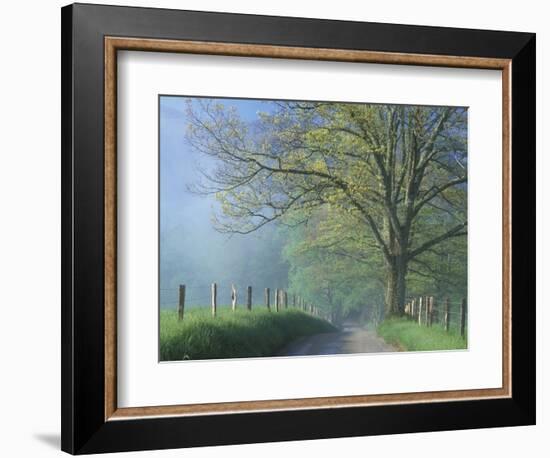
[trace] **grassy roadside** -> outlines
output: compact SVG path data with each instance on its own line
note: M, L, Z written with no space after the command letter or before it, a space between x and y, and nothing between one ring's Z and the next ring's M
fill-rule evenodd
M396 318L383 321L377 328L377 332L385 341L406 351L419 351L442 350L463 349L467 349L467 339L462 337L454 331L447 332L440 326L435 324L431 327L419 326L416 322L403 318Z
M187 359L211 359L273 356L286 344L301 336L333 331L335 328L328 322L295 309L289 309L278 312L270 312L263 308L250 311L242 309L234 312L226 309L219 310L216 318L211 317L209 308L200 308L186 311L184 320L178 321L176 312L163 310L160 314L160 361L173 361Z

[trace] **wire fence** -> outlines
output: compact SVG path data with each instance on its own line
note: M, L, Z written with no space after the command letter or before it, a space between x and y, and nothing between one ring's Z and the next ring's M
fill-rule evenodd
M193 283L178 286L180 287L163 287L159 289L159 299L160 307L164 309L178 307L180 299L179 295L181 286L185 286L185 308L205 308L210 307L212 299L212 283ZM219 307L231 306L233 301L234 287L237 298L237 304L241 306L246 303L246 298L248 285L244 286L235 284L222 284L216 283L217 297L217 303ZM251 285L254 293L253 298L254 304L260 304L265 303L265 294L262 287ZM270 288L271 296L271 304L275 304L275 300L274 295L276 290L284 290L284 288Z
M234 312L239 307L251 311L253 305L258 306L262 301L253 301L253 292L260 290L263 301L263 305L267 310L278 312L284 309L292 308L299 309L326 320L332 322L332 316L306 300L301 295L290 293L286 290L281 288L267 288L261 289L250 286L239 288L233 284L222 288L216 283L195 285L190 288L183 283L177 288L160 288L160 303L162 308L176 307L179 319L183 321L186 307L191 304L192 308L203 307L208 303L211 309L212 317L216 316L218 307L228 304ZM228 303L219 302L220 290L224 293L222 297L228 300ZM190 289L192 294L188 293Z
M238 287L233 284L229 285L220 285L216 283L197 283L190 285L180 285L176 288L159 288L160 308L172 308L178 310L178 316L183 319L185 308L211 308L214 317L218 307L230 307L233 311L240 307L252 310L252 305L257 306L261 304L269 310L279 311L290 307L300 309L329 321L333 321L331 314L320 309L297 294L291 294L282 288L258 288L250 286L244 287ZM416 321L420 326L427 326L440 325L448 332L456 332L465 337L467 329L467 303L465 298L458 301L447 298L437 298L433 296L409 297L404 307L405 315L408 319ZM257 295L259 289L261 295L259 301Z
M448 298L437 298L433 296L420 296L418 297L412 297L408 299L405 305L405 316L411 320L416 321L418 325L432 327L434 324L442 326L448 332L452 331L457 332L464 337L467 331L467 316L468 314L466 297L458 301L452 301Z

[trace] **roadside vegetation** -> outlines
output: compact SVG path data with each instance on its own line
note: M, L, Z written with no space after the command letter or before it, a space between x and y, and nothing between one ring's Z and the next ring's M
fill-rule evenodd
M327 332L331 332L337 330L326 321L299 310L293 309L272 312L259 307L250 311L244 309L233 312L229 309L218 309L217 317L213 318L209 308L197 308L185 311L185 319L179 322L176 311L162 310L160 314L160 360L165 361L230 358L259 357L273 356L287 344L298 337Z
M378 335L382 337L385 341L405 351L427 351L442 350L463 349L467 349L467 338L462 336L457 332L453 330L447 333L442 326L435 324L432 327L420 326L414 321L409 320L405 318L391 318L383 321L377 328Z

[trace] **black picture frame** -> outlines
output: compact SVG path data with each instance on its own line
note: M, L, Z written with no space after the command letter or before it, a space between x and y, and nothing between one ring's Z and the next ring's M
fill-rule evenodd
M80 4L62 7L62 387L62 450L75 454L342 437L535 424L535 99L535 34L526 33L278 17ZM105 420L104 227L104 40L106 36L130 37L375 51L384 52L511 59L512 225L512 394L511 398L401 404L263 412Z

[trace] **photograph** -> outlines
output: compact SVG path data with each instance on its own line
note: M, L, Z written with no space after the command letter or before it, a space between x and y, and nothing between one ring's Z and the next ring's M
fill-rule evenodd
M159 151L159 358L160 362L244 358L313 356L394 352L468 350L468 107L311 100L282 100L162 94L158 95Z
M24 280L14 291L33 291L8 310L31 311L27 320L37 337L26 353L10 352L29 367L18 370L32 382L43 365L61 368L48 385L30 393L39 416L30 424L43 443L58 429L58 448L70 454L129 452L224 446L223 453L250 449L256 455L296 444L298 456L386 452L389 446L409 454L415 433L437 443L433 450L448 449L449 434L468 435L454 451L461 456L475 454L478 441L496 433L494 453L514 457L541 440L533 437L540 403L537 273L538 197L537 128L542 18L519 7L495 16L493 7L456 8L450 21L448 11L414 4L413 12L379 3L341 13L342 8L312 11L293 2L270 9L196 6L75 4L63 6L49 21L41 5L37 54L21 53L21 46L12 46L18 72L6 72L49 100L31 106L43 111L59 104L60 116L42 116L29 137L28 121L14 138L12 159L35 154L36 161L5 169L23 171L10 188L8 202L23 187L29 202L16 205L13 227L25 240L4 237L15 253L36 242L59 258L57 270L43 265L39 249L31 249L33 263L23 262ZM50 67L46 44L60 64L50 75L57 91L22 76ZM57 207L29 210L47 187L36 185L45 177ZM59 236L51 244L42 237L44 211L52 215ZM44 141L51 134L60 145L61 160L45 160ZM48 278L62 306L57 314L44 307ZM13 119L28 120L28 107L14 89ZM33 457L32 440L15 433L12 447ZM7 420L27 413L11 389ZM11 325L6 348L22 341L20 327ZM59 336L52 342L55 359L46 359L47 335ZM55 414L48 423L42 419L53 407ZM40 266L32 280L27 266Z

